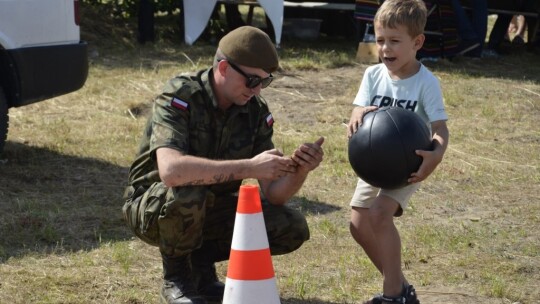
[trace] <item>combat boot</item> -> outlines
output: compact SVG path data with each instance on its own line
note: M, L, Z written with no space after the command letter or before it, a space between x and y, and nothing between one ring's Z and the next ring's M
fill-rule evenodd
M195 285L197 288L197 292L202 296L210 303L221 303L223 299L225 287L224 283L220 282L218 278L216 273L216 269L214 264L200 265L193 263L193 274Z
M219 261L227 260L230 251L230 247L225 250L219 247L215 241L205 241L200 248L192 252L192 256L193 274L195 285L199 294L203 296L210 303L221 303L224 295L225 285L219 281L216 272L215 263Z
M209 304L202 296L200 296L197 292L194 284L191 265L191 259L190 255L178 257L167 257L162 254L163 265L164 281L161 293L161 302L164 304Z

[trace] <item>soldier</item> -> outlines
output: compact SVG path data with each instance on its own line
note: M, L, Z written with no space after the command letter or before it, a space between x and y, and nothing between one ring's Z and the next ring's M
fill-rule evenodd
M275 255L289 253L299 248L309 237L309 230L304 215L284 205L300 189L309 172L318 167L323 158L322 137L315 142L301 144L289 157L276 150L272 141L273 119L265 100L258 94L272 82L272 73L278 69L278 57L274 45L264 32L251 26L243 26L224 36L218 46L212 67L194 74L175 77L168 82L163 92L155 99L152 114L145 129L137 157L130 169L128 186L126 190L123 211L127 224L140 239L159 248L162 257L164 281L160 297L163 303L198 304L221 302L225 287L217 278L214 263L228 259L232 239L238 192L243 179L257 179L262 193L263 210L271 253Z

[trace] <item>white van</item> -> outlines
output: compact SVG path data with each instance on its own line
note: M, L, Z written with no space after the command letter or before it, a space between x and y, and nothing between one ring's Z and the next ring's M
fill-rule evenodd
M79 0L0 0L0 154L4 146L9 124L8 109L12 107L19 107L78 90L84 85L88 73L87 44L80 40L79 15Z

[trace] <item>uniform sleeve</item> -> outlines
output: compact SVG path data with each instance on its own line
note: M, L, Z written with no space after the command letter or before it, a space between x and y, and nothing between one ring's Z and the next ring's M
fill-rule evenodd
M190 118L189 111L189 105L190 101L184 96L187 94L182 94L183 90L190 89L182 87L184 84L178 79L174 79L169 82L161 95L155 100L152 121L152 127L150 141L150 150L153 156L158 148L166 147L178 150L186 154L189 149L189 122Z
M265 103L261 101L261 107L259 112L258 119L257 131L255 134L254 144L253 151L253 156L257 155L265 151L273 149L274 145L272 140L273 132L274 117Z

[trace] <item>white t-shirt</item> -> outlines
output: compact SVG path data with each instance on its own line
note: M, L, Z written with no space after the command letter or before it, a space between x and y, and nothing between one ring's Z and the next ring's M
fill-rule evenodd
M431 129L430 123L436 121L449 119L444 107L440 85L438 80L425 66L421 64L419 71L414 75L406 79L398 80L392 80L385 65L381 63L376 65L368 67L365 72L358 92L352 104L363 106L367 106L374 105L379 107L390 106L395 106L407 109L416 113L425 121L427 126Z

